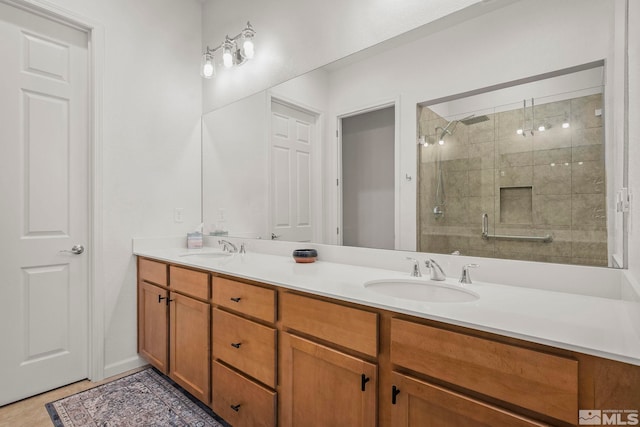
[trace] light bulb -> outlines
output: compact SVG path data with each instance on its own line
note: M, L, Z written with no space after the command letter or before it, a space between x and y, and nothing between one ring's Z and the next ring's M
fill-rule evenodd
M234 44L232 40L227 36L224 43L223 44L223 64L225 68L231 68L233 65L233 56L232 51L234 48Z
M252 59L254 57L255 53L253 38L255 35L255 31L249 22L247 22L247 26L243 29L242 34L243 40L243 49L244 57L248 59Z
M543 125L542 125L538 127L538 131L540 131L541 132L546 130L545 126Z
M223 64L225 67L226 68L231 68L233 65L233 57L230 51L231 50L225 50L223 54Z
M201 64L201 76L205 78L210 79L215 76L215 68L213 62L213 57L209 52L203 54Z
M563 121L562 128L566 129L570 127L570 123L567 121L565 121L564 123Z
M519 135L522 135L523 133L523 129L519 129L515 132Z
M212 61L207 61L203 67L203 76L207 78L211 78L213 75L213 64L210 62Z
M442 139L441 139L438 141L439 145L444 145L445 141Z
M245 39L244 43L243 44L244 55L247 59L251 59L253 58L255 53L254 46L252 39Z

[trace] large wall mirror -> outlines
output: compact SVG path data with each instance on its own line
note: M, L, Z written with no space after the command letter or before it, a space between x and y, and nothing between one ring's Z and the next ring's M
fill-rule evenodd
M523 0L504 3L490 12L450 25L427 26L203 115L203 220L207 234L344 245L599 266L623 267L624 228L621 215L616 212L615 195L623 180L623 134L617 130L625 117L622 90L624 10L619 3L606 0Z

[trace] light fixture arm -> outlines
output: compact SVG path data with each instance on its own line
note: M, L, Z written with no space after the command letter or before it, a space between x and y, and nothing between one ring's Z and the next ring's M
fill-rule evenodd
M213 55L217 51L225 47L225 44L230 43L235 45L237 41L241 38L254 37L256 33L248 20L246 27L238 34L233 37L225 36L225 41L221 43L221 44L214 48L206 47L206 53Z

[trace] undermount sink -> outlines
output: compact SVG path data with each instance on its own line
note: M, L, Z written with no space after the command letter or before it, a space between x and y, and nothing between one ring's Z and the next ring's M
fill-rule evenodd
M387 279L385 280L375 280L364 283L365 288L378 293L389 296L403 299L414 300L429 302L442 302L446 303L463 302L470 302L478 299L479 295L458 285L453 285L436 281L415 279Z
M207 252L190 252L184 253L179 256L184 257L192 257L197 258L210 259L225 258L231 256L232 254L228 252L216 251L209 251Z

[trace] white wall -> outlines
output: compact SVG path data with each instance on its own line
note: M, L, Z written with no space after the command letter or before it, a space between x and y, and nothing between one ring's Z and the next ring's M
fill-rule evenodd
M233 236L252 238L267 238L268 223L266 214L268 207L268 163L269 153L267 135L267 97L265 92L260 92L203 116L203 184L203 205L205 233L221 228ZM224 212L224 221L220 224L220 209Z
M200 222L200 141L201 79L198 72L198 62L201 46L201 5L198 1L154 0L52 0L53 5L100 24L104 29L105 40L104 63L103 138L101 167L103 174L102 214L103 255L101 268L104 273L98 284L104 303L104 354L105 376L119 373L139 363L136 345L136 277L135 260L131 253L131 238L135 236L153 236L185 233ZM184 209L184 223L173 223L173 210L176 206Z
M255 42L256 57L241 67L230 70L221 70L215 78L204 83L203 111L208 111L272 86L417 27L479 2L479 0L407 0L399 1L345 0L305 1L289 0L268 1L258 0L247 0L240 2L232 0L205 0L203 12L203 52L205 46L215 47L219 45L227 34L232 37L239 33L249 19L257 33Z

